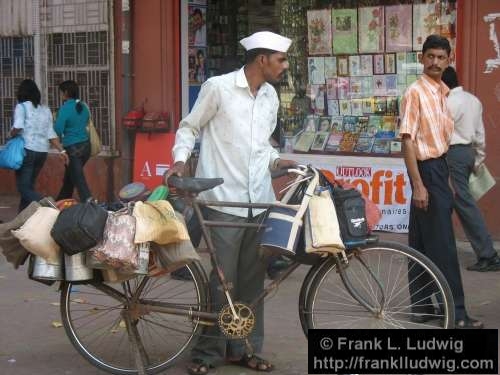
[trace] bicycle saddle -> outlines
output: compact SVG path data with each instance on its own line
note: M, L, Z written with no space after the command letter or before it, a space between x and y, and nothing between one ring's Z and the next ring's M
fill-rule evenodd
M168 184L178 189L186 191L195 193L199 193L203 191L209 190L217 186L222 184L224 182L223 178L206 178L184 177L180 177L173 175L168 178Z

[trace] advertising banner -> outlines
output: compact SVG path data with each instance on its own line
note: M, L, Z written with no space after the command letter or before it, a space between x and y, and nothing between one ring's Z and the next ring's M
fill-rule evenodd
M282 154L281 158L294 160L301 164L310 164L317 168L331 171L334 175L335 179L349 183L371 199L379 208L382 214L381 220L374 229L383 231L403 233L408 232L409 212L411 200L411 187L403 159L395 158L362 157L348 156L331 156L304 154Z
M142 182L151 190L162 183L162 175L171 167L172 161L172 149L175 139L175 134L165 133L137 133L135 140L134 165L134 172L133 174L134 182Z

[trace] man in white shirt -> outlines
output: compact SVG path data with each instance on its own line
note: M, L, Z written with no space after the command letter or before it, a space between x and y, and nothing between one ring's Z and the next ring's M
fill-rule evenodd
M247 51L246 65L237 71L208 79L202 86L196 102L190 114L181 121L173 150L175 166L165 175L166 180L172 174L183 175L185 163L192 152L197 136L201 141L200 155L195 177L213 178L222 176L224 183L211 190L200 193L200 198L213 201L268 203L276 200L271 182L270 169L283 168L295 165L293 161L280 159L277 151L272 148L269 140L276 126L279 103L277 93L272 85L280 81L288 67L287 52L292 40L270 32L259 32L239 41ZM248 303L262 292L267 261L258 249L258 232L253 229L223 228L211 228L211 237L225 276L232 287L231 293L233 300ZM205 374L212 368L227 361L259 371L269 371L274 368L269 362L247 351L244 340L225 340L217 327L209 327L192 351L193 362L188 368L189 374ZM256 223L263 221L263 210L232 207L215 207L207 210L207 220ZM263 340L263 303L255 308L255 326L248 338L255 353L261 352ZM216 275L213 270L210 277L210 289L215 311L228 302L221 290Z
M469 271L500 271L500 261L481 213L469 190L468 183L470 175L475 170L485 161L485 135L482 117L482 106L478 98L463 89L459 84L457 75L453 67L449 67L443 72L442 81L451 89L446 102L454 120L454 130L447 155L447 160L450 172L451 181L455 192L454 200L454 206L467 237L478 258L476 263L467 267Z

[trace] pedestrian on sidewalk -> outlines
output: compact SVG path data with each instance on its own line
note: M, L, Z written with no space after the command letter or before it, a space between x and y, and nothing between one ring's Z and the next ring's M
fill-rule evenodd
M484 272L500 270L500 259L495 249L482 214L470 192L468 183L470 175L483 164L485 157L485 134L482 116L482 105L478 98L461 87L454 67L447 67L443 73L442 80L450 89L446 103L454 121L454 129L447 157L452 186L454 190L454 207L464 230L465 234L477 256L477 262L467 267L468 270Z
M449 177L446 155L453 130L453 120L447 109L446 97L450 89L440 80L444 70L448 66L451 48L447 39L438 35L430 35L423 44L421 62L423 66L423 74L418 80L408 87L403 97L401 108L401 128L400 133L403 140L405 162L412 187L412 200L410 208L409 235L409 245L421 252L432 260L443 273L451 288L455 304L455 328L483 328L482 322L469 317L466 311L463 288L452 221L453 195L448 183ZM421 301L417 293L428 286L425 279L411 285L412 302L420 305L420 310L412 311L416 314L435 314L432 301ZM413 318L423 321L430 319L429 315L417 315ZM408 272L419 272L413 268Z
M63 104L58 111L54 127L57 134L61 137L63 146L69 157L69 162L65 170L62 186L56 200L60 200L72 198L75 187L78 192L79 198L81 202L85 202L92 196L84 174L84 167L90 156L91 148L88 127L90 112L87 105L80 101L79 96L79 88L77 82L70 80L62 82L59 86L59 90Z
M69 162L57 135L53 129L53 120L51 110L46 106L41 104L41 94L35 82L29 78L21 82L17 90L17 104L14 111L14 121L9 135L12 137L19 135L24 139L25 156L21 168L15 171L17 189L21 196L20 202L18 210L20 212L32 202L41 200L44 196L35 190L35 186L36 180L47 158L50 145L58 150L66 165Z
M291 167L295 162L281 159L268 141L276 126L279 100L273 85L281 80L288 66L286 53L291 43L289 39L271 32L258 32L240 41L246 51L246 65L239 70L208 79L201 87L200 93L190 114L181 121L173 150L175 165L166 173L165 182L171 174L182 175L187 161L199 135L201 143L200 155L195 177L222 177L225 183L213 189L199 194L202 199L214 201L269 203L276 200L271 182L270 169ZM263 253L258 251L258 232L252 228L234 228L216 227L210 232L217 256L228 283L232 284L231 295L234 300L249 303L263 291L266 262ZM217 326L207 328L192 352L192 362L187 369L189 374L205 374L225 361L257 371L270 372L274 367L270 362L257 356L262 348L264 335L263 304L259 303L255 310L255 326L248 338L252 350L245 345L245 340L226 340ZM263 218L264 210L230 207L207 208L206 216L208 220L244 223L259 223ZM215 312L228 302L220 288L215 268L210 275L210 292L213 299Z

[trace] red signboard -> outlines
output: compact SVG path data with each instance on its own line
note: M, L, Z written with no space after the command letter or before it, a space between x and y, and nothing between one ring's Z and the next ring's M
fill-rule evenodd
M171 167L172 163L172 149L175 139L175 134L171 133L137 133L135 141L134 162L134 182L143 182L149 189L153 189L162 183L162 177L165 171Z

